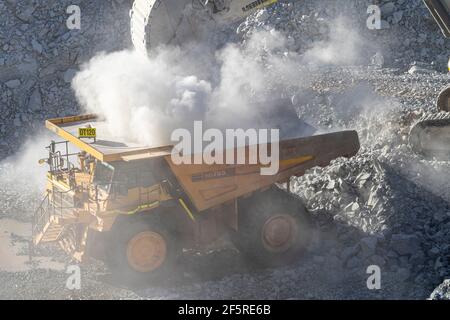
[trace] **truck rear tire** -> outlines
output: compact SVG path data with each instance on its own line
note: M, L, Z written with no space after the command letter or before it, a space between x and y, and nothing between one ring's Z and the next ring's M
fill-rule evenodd
M181 247L175 232L159 219L158 214L147 219L131 217L124 217L116 222L111 232L108 243L107 250L107 263L111 271L115 277L128 282L161 278L169 274L181 252Z
M310 241L311 235L311 223L308 217L307 210L299 200L295 199L289 194L275 187L269 190L258 194L248 199L241 200L239 206L239 212L238 231L232 233L231 239L240 252L255 262L262 266L273 267L285 265L294 262L306 249Z

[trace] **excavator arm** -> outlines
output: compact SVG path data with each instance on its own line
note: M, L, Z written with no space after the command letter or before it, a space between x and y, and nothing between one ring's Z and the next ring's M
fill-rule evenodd
M424 0L425 3L433 17L436 21L440 27L444 35L448 38L450 37L450 0Z

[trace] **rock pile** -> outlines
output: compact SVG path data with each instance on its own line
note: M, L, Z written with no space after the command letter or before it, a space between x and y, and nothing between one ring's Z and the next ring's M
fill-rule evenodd
M0 153L2 158L16 150L18 145L38 127L42 125L42 121L47 118L75 114L78 108L70 86L71 78L82 63L86 62L98 52L118 50L130 46L128 26L128 1L118 1L104 0L92 2L76 1L57 1L50 4L44 1L12 0L0 1L0 134L2 138L0 142ZM81 29L68 30L66 22L70 15L66 9L71 5L79 5L81 12Z
M274 28L285 33L291 50L300 51L307 51L319 41L329 39L330 31L339 32L340 25L338 17L342 17L345 24L351 30L356 31L364 45L361 49L360 63L369 63L376 54L380 63L398 67L404 67L409 65L414 61L424 62L444 72L448 58L447 53L450 46L450 42L446 41L429 13L422 0L401 0L397 1L381 0L374 1L366 0L347 1L343 0L325 0L321 1L308 0L304 1L281 1L278 5L254 15L240 26L239 31L244 34L248 34L257 30ZM366 24L373 12L369 7L376 4L381 10L381 29L370 29ZM353 35L346 33L347 37Z

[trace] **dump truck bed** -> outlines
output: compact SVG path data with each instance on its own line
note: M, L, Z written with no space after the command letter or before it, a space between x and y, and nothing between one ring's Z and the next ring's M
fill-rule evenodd
M285 183L293 176L302 176L308 169L318 166L323 167L329 165L332 160L341 157L352 157L358 153L360 146L358 135L356 131L342 131L333 133L294 139L284 140L279 143L279 171L273 175L262 175L260 170L263 166L259 164L254 165L250 164L235 165L223 164L202 165L190 164L174 164L169 156L165 157L172 171L198 211L203 211L234 199L268 187L275 183ZM245 146L245 153L249 154L249 147Z
M46 127L62 138L68 141L81 150L90 154L99 160L106 162L121 161L130 161L145 158L151 158L162 157L170 154L173 147L172 145L156 146L145 146L123 141L109 134L106 121L102 120L96 114L87 114L78 116L52 119L46 120ZM92 139L80 138L77 131L81 128L90 128L96 128L96 138Z

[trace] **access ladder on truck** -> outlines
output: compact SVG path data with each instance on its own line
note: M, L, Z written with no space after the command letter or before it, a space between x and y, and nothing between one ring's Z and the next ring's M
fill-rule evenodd
M32 228L33 244L37 245L41 243L57 241L60 237L66 225L70 224L77 220L76 216L72 212L74 206L68 203L64 198L64 192L52 191L52 194L48 191L34 215Z
M66 225L76 221L76 217L73 213L75 206L73 202L73 197L67 195L73 194L73 190L61 191L54 187L50 190L47 190L44 198L34 214L32 226L33 245L37 245L41 243L57 241L60 237ZM50 177L55 177L69 172L73 166L69 161L69 157L75 155L68 152L68 144L65 140L64 142L54 142L48 147L49 153ZM65 144L65 155L57 151L55 146L59 144Z

